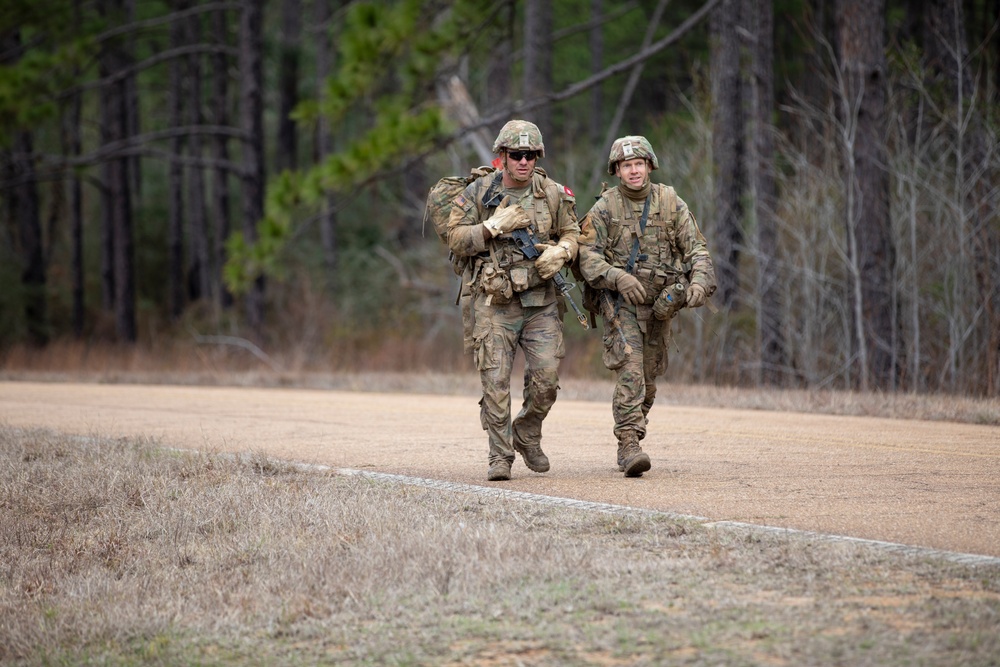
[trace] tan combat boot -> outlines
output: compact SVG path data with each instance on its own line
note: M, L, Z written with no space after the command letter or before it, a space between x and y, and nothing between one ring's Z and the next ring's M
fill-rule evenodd
M514 450L520 454L526 466L531 470L535 472L542 473L547 472L550 468L550 464L548 459L539 445L530 445L521 443L515 435L513 444Z
M490 465L487 477L488 481L503 481L510 480L511 476L510 472L511 468L511 462L502 458L490 462Z
M624 472L626 477L635 477L640 476L651 468L651 462L649 456L641 450L638 440L638 434L633 430L625 430L620 436L618 448L618 460L619 470Z

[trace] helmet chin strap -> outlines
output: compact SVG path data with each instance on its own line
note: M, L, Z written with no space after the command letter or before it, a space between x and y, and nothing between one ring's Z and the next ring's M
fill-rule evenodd
M508 180L516 184L526 184L530 183L534 173L534 169L529 173L527 179L523 181L519 180L514 176L514 172L507 167L507 162L510 158L505 151L503 159L503 171L505 176L505 180Z

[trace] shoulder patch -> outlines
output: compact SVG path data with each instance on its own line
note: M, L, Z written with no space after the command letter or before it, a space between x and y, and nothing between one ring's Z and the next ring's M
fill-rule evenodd
M455 204L459 206L460 207L464 207L467 201L463 194L459 194L454 200Z
M561 186L565 194L569 196L573 197L575 196L571 189L565 186Z

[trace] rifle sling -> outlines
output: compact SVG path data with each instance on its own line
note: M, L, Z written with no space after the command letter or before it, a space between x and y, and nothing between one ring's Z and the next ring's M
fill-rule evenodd
M651 195L646 198L639 226L640 231L635 240L630 255L628 262L625 268L630 275L633 271L640 247L640 240L644 233L648 217Z
M640 240L644 233L647 222L651 197L651 192L645 200L644 206L639 225L640 231L635 240L627 263L625 269L627 273L632 274L639 251L640 247ZM622 302L622 294L619 292L615 302L614 315L617 318Z

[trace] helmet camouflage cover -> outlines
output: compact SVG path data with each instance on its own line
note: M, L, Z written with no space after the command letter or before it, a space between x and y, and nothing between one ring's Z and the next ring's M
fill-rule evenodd
M538 127L532 122L521 120L511 120L505 124L498 134L492 149L494 153L499 153L500 149L517 150L532 150L537 151L540 157L544 157L545 151L541 133Z
M608 171L609 175L615 175L615 165L620 161L644 158L652 162L650 171L658 169L658 160L648 140L642 136L626 136L618 139L613 143L608 160Z

